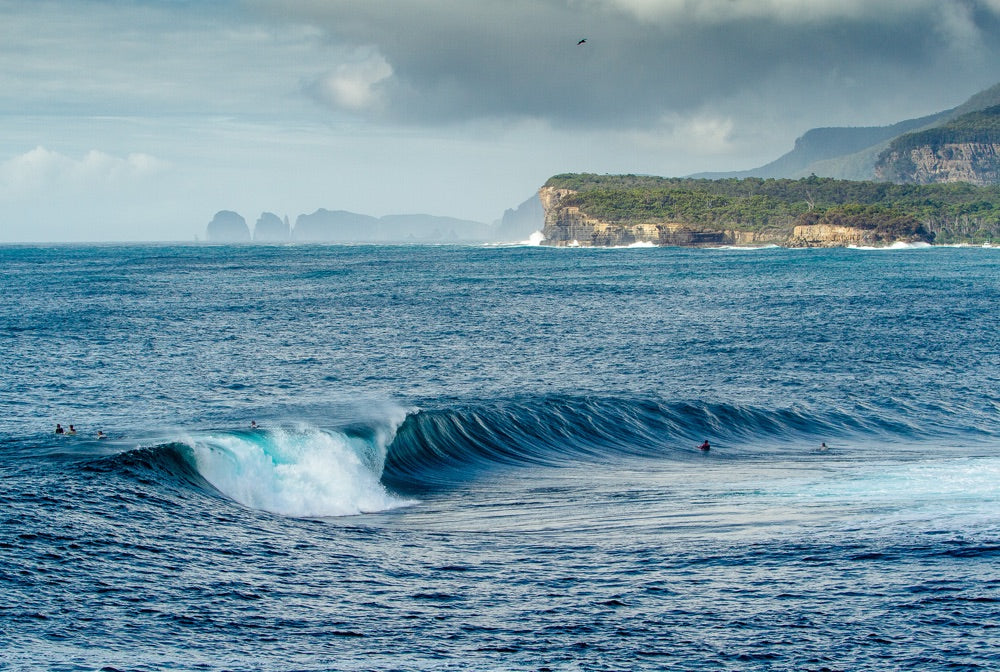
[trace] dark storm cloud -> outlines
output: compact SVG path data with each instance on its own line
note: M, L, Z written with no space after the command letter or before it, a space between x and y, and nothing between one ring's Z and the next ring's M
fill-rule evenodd
M335 42L357 49L354 63L339 64L310 85L310 90L325 103L398 121L422 123L488 118L537 118L565 124L645 124L671 113L682 113L760 91L785 90L789 95L815 98L818 105L833 96L875 96L923 86L970 90L992 83L990 70L998 51L997 2L954 1L870 2L812 0L709 0L699 3L671 0L460 2L456 0L418 0L370 3L302 0L281 5L281 12L321 27Z

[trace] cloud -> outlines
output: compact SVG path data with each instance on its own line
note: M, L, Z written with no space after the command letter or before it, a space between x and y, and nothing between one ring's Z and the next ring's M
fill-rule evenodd
M381 54L373 50L365 50L359 58L339 65L321 78L314 88L323 102L354 112L377 109L382 101L381 91L377 88L380 83L392 76L393 69Z
M122 157L117 157L95 150L90 151L78 159L39 146L25 153L8 159L0 164L0 199L8 200L52 192L62 192L66 190L100 189L133 184L139 180L156 175L168 167L168 163L147 154L135 153Z
M524 0L477 4L456 0L361 3L344 0L288 0L280 5L286 19L306 23L327 32L331 41L345 48L363 48L379 55L378 70L335 69L327 81L333 92L325 98L331 108L363 110L373 119L411 124L443 124L481 119L537 119L560 125L618 128L648 126L666 114L689 114L708 105L727 104L764 88L788 91L811 100L817 110L839 105L838 98L850 97L855 107L876 96L894 96L914 87L913 81L942 82L945 89L970 93L993 82L989 62L1000 55L999 0L910 0L906 3L864 0ZM958 48L958 43L975 45L974 49Z
M322 71L324 60L344 50L329 46L325 31L296 22L269 22L247 12L243 0L219 2L185 2L154 0L36 0L28 4L17 0L0 0L0 24L5 28L0 47L0 112L69 115L157 116L201 114L259 114L286 115L314 110L314 102L301 94L301 81Z
M941 3L938 8L940 18L936 28L942 38L953 50L973 57L984 49L984 36L979 25L972 5L960 3Z
M701 0L694 2L687 0L605 0L607 4L620 7L641 19L651 21L679 21L692 20L703 23L730 23L756 19L774 20L789 24L798 24L835 19L859 19L875 17L891 12L898 15L901 3L891 3L868 0ZM908 0L903 11L925 9L941 0Z
M866 109L876 97L919 100L914 81L947 96L949 104L993 83L995 62L1000 55L1000 0L525 0L470 2L466 0L230 0L225 3L134 2L47 0L27 4L0 0L0 20L10 28L0 51L19 67L0 70L0 111L70 109L82 114L153 115L201 113L311 117L325 110L332 122L352 116L373 124L422 126L460 124L482 120L540 120L556 127L643 128L670 114L688 115L707 106L739 105L760 90L785 91L809 100L814 110Z

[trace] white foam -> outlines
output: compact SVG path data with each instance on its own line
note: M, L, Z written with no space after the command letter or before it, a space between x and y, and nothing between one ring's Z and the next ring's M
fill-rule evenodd
M199 472L222 493L246 506L292 517L325 517L377 512L412 504L389 493L379 481L387 447L395 432L381 432L371 441L306 426L293 428L231 434L223 433L189 438Z
M703 249L715 250L738 251L755 251L766 250L781 249L781 246L776 244L767 244L763 245L730 245L710 246ZM804 248L786 248L789 249L806 249Z
M545 237L541 231L535 231L529 236L528 240L523 243L524 245L535 246L540 246L545 239Z
M864 246L848 245L848 249L871 251L881 251L927 249L934 247L932 244L924 242L917 242L909 243L897 241L887 246Z
M949 460L903 464L874 463L845 473L839 472L820 481L806 482L791 492L801 502L822 503L827 506L861 505L881 510L880 518L960 518L979 519L985 514L995 512L1000 501L1000 460L993 458L957 458Z

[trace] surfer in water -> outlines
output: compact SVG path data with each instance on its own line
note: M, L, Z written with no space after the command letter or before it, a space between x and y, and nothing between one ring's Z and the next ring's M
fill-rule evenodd
M66 432L63 428L60 423L57 423L55 429L55 433L58 434L63 434Z
M711 447L709 441L706 439L699 447L698 445L698 449L704 452L705 452L709 451Z
M77 432L72 424L70 424L67 431L66 430L66 434L71 435L76 435Z

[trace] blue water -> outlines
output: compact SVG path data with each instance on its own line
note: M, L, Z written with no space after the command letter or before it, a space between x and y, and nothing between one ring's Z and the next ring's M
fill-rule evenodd
M1000 249L794 250L574 249L439 246L151 246L0 247L0 670L1000 670ZM55 436L55 423L77 428L76 436Z

